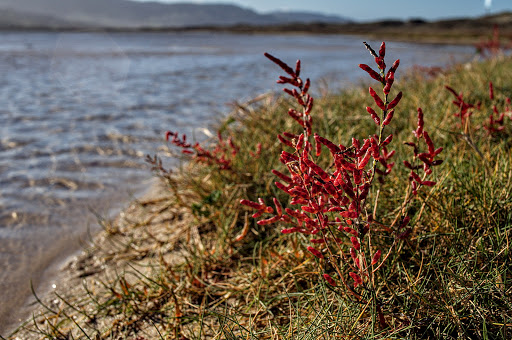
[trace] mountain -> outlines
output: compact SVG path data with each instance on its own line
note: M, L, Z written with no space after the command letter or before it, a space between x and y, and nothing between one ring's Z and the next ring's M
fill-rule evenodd
M13 10L11 9L0 9L0 28L34 27L44 27L53 28L66 27L70 27L76 24L68 21L55 18L55 17L42 14L36 14Z
M273 25L294 22L348 22L345 18L315 13L295 12L278 12L262 14L250 9L228 4L207 4L181 3L167 4L156 2L139 2L127 0L0 0L0 27L12 26L29 27L45 26L56 27L67 27L71 26L84 27L111 27L120 28L159 27L219 26L227 26L239 24L258 25Z

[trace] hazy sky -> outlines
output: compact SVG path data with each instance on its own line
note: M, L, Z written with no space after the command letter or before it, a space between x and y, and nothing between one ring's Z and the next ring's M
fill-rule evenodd
M466 16L478 16L486 13L485 8L490 5L491 13L507 10L512 11L512 0L312 0L191 0L151 0L170 3L178 2L213 3L230 3L253 9L262 12L277 10L305 10L345 16L358 20L368 20L384 18L404 18L421 17L429 19ZM137 0L141 1L151 1L149 0Z

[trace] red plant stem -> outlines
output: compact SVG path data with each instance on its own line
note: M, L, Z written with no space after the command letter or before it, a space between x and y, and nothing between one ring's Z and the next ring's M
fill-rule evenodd
M325 230L327 230L334 241L336 238L330 227L325 225L325 215L321 212L315 214L319 222L320 220L322 224L321 226L322 236L325 242L327 250L329 254L329 258L332 259L331 263L334 267L343 284L347 289L356 299L360 300L360 295L358 294L348 285L342 272L338 265L337 261L335 261L335 257L331 250L327 237ZM299 171L299 176L303 182L303 186L306 190L308 194L309 200L309 204L312 208L311 200L313 197L307 185L303 175L302 171ZM341 248L337 242L336 243L341 254L344 254ZM299 158L299 161L302 161L300 156L297 151L296 154Z
M325 242L327 250L329 254L329 258L332 259L331 263L334 267L337 273L343 284L347 289L356 299L360 300L361 296L354 291L347 283L343 274L337 262L334 255L331 250L325 230L327 230L334 241L337 237L334 235L330 226L325 226L325 216L323 212L319 212L315 214L318 221L322 224L321 227L322 236ZM313 197L308 186L307 187L303 172L299 171L298 175L303 183L302 187L303 186L307 192L308 196L308 202L309 206L313 208L311 201ZM334 243L338 246L338 250L343 257L345 256L339 244L336 242ZM295 154L298 158L300 163L302 159L296 150ZM299 169L301 168L299 165Z
M397 241L396 237L393 243L390 248L389 248L387 253L385 257L381 260L381 262L376 268L372 270L372 274L378 271L384 264L388 258L390 256L393 249L397 242Z

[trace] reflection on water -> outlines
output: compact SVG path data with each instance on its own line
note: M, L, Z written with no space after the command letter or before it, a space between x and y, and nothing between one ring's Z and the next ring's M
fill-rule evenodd
M166 129L183 131L201 138L203 128L227 112L226 103L235 100L245 100L267 91L277 89L274 82L279 71L261 55L266 50L292 63L299 57L303 62L303 74L314 81L324 78L334 81L331 90L364 76L357 66L361 62L371 62L359 38L334 36L235 35L212 33L135 33L131 34L73 33L0 33L0 199L0 324L0 333L10 323L28 315L18 307L29 297L29 279L44 289L55 279L55 265L80 247L79 240L96 225L93 211L106 215L126 201L146 187L151 176L143 160L145 154L154 154L163 144L163 134ZM442 65L466 58L472 49L459 47L414 46L398 43L388 43L389 59L400 55L403 67L415 65Z

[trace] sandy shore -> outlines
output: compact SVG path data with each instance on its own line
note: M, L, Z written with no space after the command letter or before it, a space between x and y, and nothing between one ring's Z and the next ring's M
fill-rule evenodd
M43 339L42 330L49 328L56 317L67 314L78 321L85 316L77 311L96 308L90 299L91 293L96 297L102 296L102 291L109 291L108 287L123 278L131 285L142 276L150 274L154 269L154 265L165 263L170 266L178 264L184 258L179 245L181 241L201 243L197 229L194 229L194 218L189 213L175 206L168 190L159 184L143 197L135 201L112 221L105 221L104 230L95 236L90 247L83 250L81 254L72 258L63 266L60 284L44 296L33 298L33 317L29 319L13 334L4 337L8 339ZM94 328L107 329L116 322L116 315L95 320ZM139 325L140 333L149 339L158 338L153 325ZM109 337L109 334L93 334L97 339ZM85 335L76 333L70 329L70 334L82 336Z

